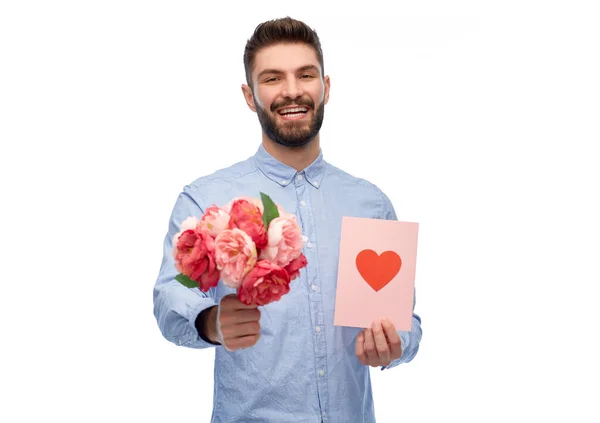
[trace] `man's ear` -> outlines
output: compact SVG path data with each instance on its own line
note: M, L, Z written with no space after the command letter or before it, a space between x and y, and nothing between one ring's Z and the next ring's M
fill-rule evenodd
M324 104L327 104L329 99L330 89L330 78L329 76L325 76L324 83Z
M243 84L241 88L242 88L243 94L246 102L248 106L252 111L256 112L256 106L254 100L252 89L247 85Z

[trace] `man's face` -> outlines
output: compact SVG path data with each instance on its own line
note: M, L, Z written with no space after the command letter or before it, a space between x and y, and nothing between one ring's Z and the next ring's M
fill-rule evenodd
M244 85L246 99L251 109L256 111L263 131L270 139L279 144L290 147L299 147L311 142L320 131L324 114L324 107L329 97L329 78L321 79L321 69L315 51L307 44L278 44L260 50L256 56L252 73L253 91Z

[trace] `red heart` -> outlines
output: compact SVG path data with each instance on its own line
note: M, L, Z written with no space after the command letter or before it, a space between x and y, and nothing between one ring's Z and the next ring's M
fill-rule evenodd
M369 249L365 249L358 254L356 258L356 265L359 272L365 281L377 292L389 283L398 273L401 267L402 263L400 256L396 253L392 251L386 251L379 255L374 251Z

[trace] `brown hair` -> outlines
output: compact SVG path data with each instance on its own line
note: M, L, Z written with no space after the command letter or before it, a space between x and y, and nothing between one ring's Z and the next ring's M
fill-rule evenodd
M244 62L247 84L252 87L251 73L253 68L256 55L260 49L281 43L304 43L310 45L315 51L321 68L322 76L324 78L324 68L323 55L319 38L315 30L312 29L303 22L287 17L263 22L257 26L252 36L246 43L244 54Z

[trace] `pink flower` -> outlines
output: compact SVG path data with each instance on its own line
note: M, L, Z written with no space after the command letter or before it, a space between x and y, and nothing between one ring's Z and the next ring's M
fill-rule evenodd
M216 237L224 230L230 228L231 220L231 216L221 208L217 206L211 206L205 212L197 226L199 230L204 230L214 237Z
M242 197L237 197L231 200L227 205L223 206L223 210L227 213L230 213L233 205L236 201L241 200L247 201L252 203L253 204L260 210L261 214L264 212L264 207L261 200L258 199L253 197L245 196L240 196Z
M299 276L300 270L307 266L307 260L305 256L301 253L298 257L290 262L285 268L286 272L290 275L290 281L294 280L295 278Z
M284 295L290 291L290 279L288 273L280 267L266 260L259 260L256 265L246 276L243 280L238 292L238 297L240 301L247 305L254 304L261 306L280 299Z
M232 219L232 226L240 229L250 236L256 245L257 250L263 248L267 243L267 231L263 222L263 216L260 210L253 202L243 199L236 199L231 204L229 213Z
M195 228L198 222L197 218L193 216L190 216L183 221L180 228L180 231L184 231L186 230Z
M235 201L240 200L244 200L250 202L256 206L260 211L261 215L264 214L264 206L261 200L257 198L246 196L237 197L232 200L226 205L221 208L227 213L230 213L232 205ZM280 217L281 216L288 214L279 204L276 204Z
M203 291L207 291L218 284L219 274L215 260L215 246L214 239L207 232L199 231L192 229L187 229L182 232L177 241L175 248L175 266L177 270L187 276L191 279L199 283L199 288Z
M222 231L217 237L215 241L215 254L217 266L221 273L221 278L224 284L235 289L239 288L243 278L252 268L256 264L257 258L257 253L255 245L251 238L244 232L239 229L235 228Z
M180 226L180 231L173 236L172 247L172 253L175 258L177 250L178 239L183 232L190 229L195 229L198 223L198 219L196 217L190 216L183 221Z
M300 255L304 244L302 237L301 230L297 222L295 215L289 214L274 219L270 222L268 232L268 241L267 245L261 252L260 259L268 260L282 267L286 266Z

